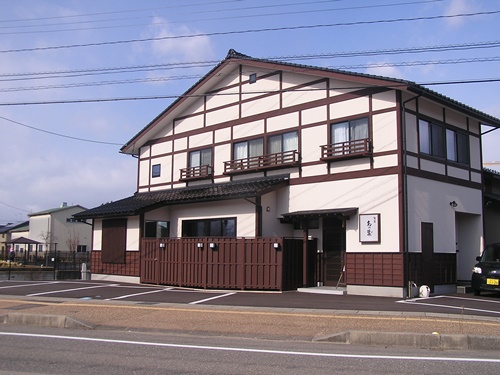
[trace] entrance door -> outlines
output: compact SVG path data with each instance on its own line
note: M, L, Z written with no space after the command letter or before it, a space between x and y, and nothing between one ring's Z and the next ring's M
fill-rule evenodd
M337 282L340 285L345 286L345 274L339 282L340 277L344 267L345 249L345 241L346 233L341 220L333 218L323 218L323 266L324 286L337 286Z

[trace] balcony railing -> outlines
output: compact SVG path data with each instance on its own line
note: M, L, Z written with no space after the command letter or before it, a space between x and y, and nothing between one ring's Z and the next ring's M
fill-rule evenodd
M211 166L209 165L201 165L203 166L199 166L181 169L180 172L181 173L180 180L182 181L186 181L203 179L211 177L213 174L213 170Z
M371 156L372 152L370 143L369 139L361 139L357 140L332 144L328 145L321 146L322 154L321 160L325 161L329 161L339 159L346 159L351 158Z
M267 170L281 168L291 166L295 166L299 164L299 153L295 150L289 151L258 156L242 159L233 160L224 162L224 174L233 174L251 171Z

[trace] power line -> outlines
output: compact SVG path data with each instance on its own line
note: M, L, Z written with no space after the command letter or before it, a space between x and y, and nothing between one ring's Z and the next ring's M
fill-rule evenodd
M15 87L0 89L0 92L8 92L29 91L51 89L62 89L95 86L115 85L122 84L142 83L157 82L161 82L177 80L194 79L203 77L201 75L187 75L183 76L170 76L166 77L144 78L140 78L121 80L106 81L90 82L83 82L66 84L54 85L37 86L27 87Z
M11 208L25 212L32 212L29 210L27 210L16 207L1 201L0 200L0 204L2 204Z
M311 60L354 57L363 57L383 55L424 53L430 52L459 51L477 49L487 49L500 47L500 41L488 41L484 42L445 45L427 46L401 48L357 51L337 52L332 52L313 54L297 55L279 56L263 58L264 60L283 61L306 60ZM118 67L108 67L54 71L13 73L8 73L0 74L0 77L27 77L29 78L5 79L0 79L0 81L9 81L29 79L61 78L91 75L98 75L116 73L125 73L141 71L161 70L196 68L207 67L219 62L218 60L207 60L205 61L179 62ZM32 77L34 76L43 76L41 77Z
M203 5L210 5L228 3L245 1L247 0L227 0L223 1L216 1L208 3L204 2L200 3L180 5L164 7L147 8L116 11L107 12L103 12L83 14L72 15L58 16L42 17L25 19L7 20L0 20L0 23L15 22L27 22L40 20L59 19L72 18L83 17L112 14L129 13L146 11L162 9L181 8L191 7Z
M9 92L32 91L51 89L62 89L86 87L114 85L156 82L163 82L179 80L196 79L203 77L202 73L197 75L170 76L164 77L134 78L121 80L105 81L83 82L64 84L23 87L13 87L0 89L0 92ZM341 70L364 69L370 69L382 67L418 66L427 65L460 64L466 63L491 62L500 61L500 56L493 56L495 57L469 58L423 61L398 62L392 63L376 63L353 65L347 65L336 67L333 69Z
M286 16L298 14L352 10L413 5L434 2L440 2L445 0L422 0L420 1L415 1L373 5L354 6L348 7L326 9L306 10L272 13L245 15L210 18L187 20L180 20L164 22L155 22L155 25L168 23L169 24L189 22L196 22L217 21L229 19L233 20L245 18L267 17ZM48 33L70 31L99 30L105 29L122 28L149 26L151 24L126 24L122 25L104 26L64 29L26 31L8 32L0 33L0 35L28 34L35 33ZM210 13L218 13L230 11L249 10L268 8L286 7L306 4L309 5L317 3L324 3L334 1L342 1L340 0L330 0L326 1L313 1L302 3L291 3L262 6L209 10L190 12L189 15L201 13L203 14ZM72 22L71 24L104 22L115 21L120 21L129 19L161 17L164 15L154 15L156 16L131 17L116 19L85 21ZM57 26L62 24L56 24L28 25L22 27ZM0 26L0 29L5 28L17 28L17 26ZM62 25L68 25L68 23L63 23Z
M420 61L401 62L389 63L376 63L353 65L339 66L335 68L341 70L352 69L370 69L384 67L392 67L432 65L462 64L465 63L490 62L500 61L500 56L494 56L496 57L474 58L470 58L452 59L442 60Z
M120 146L123 144L117 143L107 142L92 140L76 137L66 135L59 133L49 131L32 126L23 123L7 118L3 116L0 116L0 119L28 128L34 130L52 135L56 136L85 142L101 144L110 145Z
M151 100L177 99L181 98L197 98L207 96L220 96L239 95L239 93L209 93L211 94L177 95L179 94L161 95L156 95L136 97L123 97L107 98L85 99L60 100L44 101L20 102L0 103L0 106L13 106L36 105L61 104L93 103L114 102L128 101ZM468 84L489 83L500 82L500 78L485 78L483 79L460 80L450 81L443 81L420 83L417 85L424 86L450 85L459 84ZM295 92L316 91L327 90L323 88L312 88L310 89L289 89L269 91L249 91L242 94L248 94L248 95L281 93L288 92ZM390 84L377 86L378 87L385 87L395 89L399 87L406 87L408 83L399 83L395 82ZM359 89L366 88L365 86L354 86L350 89ZM334 90L339 88L330 88L329 90ZM345 89L345 87L340 88Z
M0 53L13 53L24 52L43 51L64 49L85 47L106 46L133 43L154 41L163 40L169 40L202 37L230 35L235 35L257 33L276 31L285 31L311 29L333 27L362 25L385 24L403 22L443 19L462 17L469 17L483 15L491 15L500 13L500 9L494 11L490 11L470 13L465 13L453 15L445 15L409 18L402 18L382 20L364 21L344 22L329 24L322 24L278 27L258 29L251 29L235 31L189 34L183 35L135 39L101 42L54 46L14 49L4 50L0 50Z

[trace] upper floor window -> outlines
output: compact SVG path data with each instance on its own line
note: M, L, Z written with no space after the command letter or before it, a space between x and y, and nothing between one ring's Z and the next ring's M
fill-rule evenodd
M233 146L233 159L244 159L254 157L263 156L263 138L257 139L235 143Z
M341 159L370 156L371 154L371 146L369 138L369 121L368 117L331 124L330 133L330 144L321 146L322 152L322 160L329 162L334 160Z
M282 152L298 150L298 134L297 130L292 132L289 132L277 135L271 136L268 139L268 144L267 153L270 154L280 153Z
M208 149L199 150L195 151L191 151L189 155L189 167L199 167L205 165L211 165L212 159L212 151L209 147Z
M337 123L331 125L331 144L334 144L359 140L365 139L369 138L368 117L359 119Z
M151 176L154 178L155 177L160 177L161 171L161 164L154 164L156 165L152 165L152 172Z
M181 175L180 180L191 180L202 179L208 177L212 175L212 151L211 147L206 149L192 151L189 153L188 168L181 169Z
M267 142L264 148L264 140L261 138L239 142L233 144L233 160L224 162L224 174L243 173L248 171L267 170L295 166L300 163L298 149L298 131L293 131L267 137Z
M466 134L452 130L453 129L446 129L446 144L447 158L448 160L463 164L469 164L469 153L468 138Z
M436 124L420 119L419 122L419 140L420 152L426 154L443 158L445 157L445 131L443 126Z

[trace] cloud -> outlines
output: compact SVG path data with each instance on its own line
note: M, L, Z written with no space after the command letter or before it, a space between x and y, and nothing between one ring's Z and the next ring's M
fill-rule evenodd
M447 6L444 11L444 15L447 16L466 13L477 12L478 8L474 0L451 0ZM466 17L455 17L451 18L447 18L446 21L447 26L454 28L461 27L466 21Z
M385 66L387 67L381 66L379 67L371 68L367 68L364 73L366 74L373 75L381 76L391 78L405 79L405 76L402 71L398 69L395 67ZM383 64L383 62L372 62L369 64Z
M154 57L158 59L166 59L169 61L200 61L212 58L214 53L211 41L208 36L199 36L187 38L174 38L178 36L203 34L203 32L188 27L184 25L176 25L170 24L164 19L160 17L155 17L151 25L148 30L149 37L158 38L168 38L170 39L155 40L150 43L150 50Z

